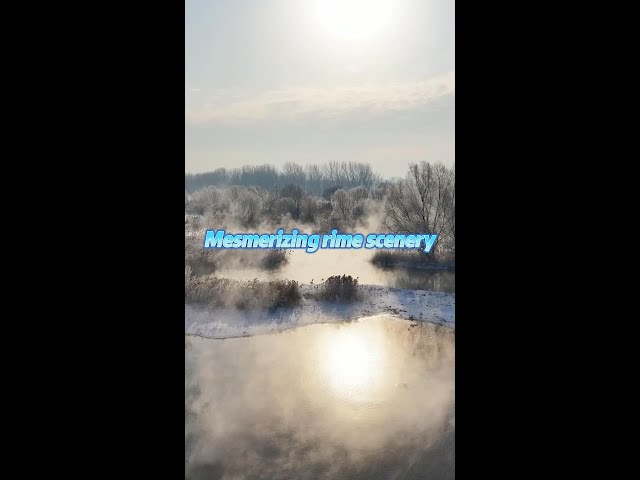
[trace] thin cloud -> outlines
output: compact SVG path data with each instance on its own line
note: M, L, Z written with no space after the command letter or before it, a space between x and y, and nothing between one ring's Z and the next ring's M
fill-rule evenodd
M359 111L374 113L408 110L421 107L441 97L454 94L455 88L455 72L448 73L420 81L378 84L372 83L331 88L299 87L271 91L251 97L232 95L215 95L204 108L187 109L186 118L190 123L230 123L257 122L265 120L336 117Z

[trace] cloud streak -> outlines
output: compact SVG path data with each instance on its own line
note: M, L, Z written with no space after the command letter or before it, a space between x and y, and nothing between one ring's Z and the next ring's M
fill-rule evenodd
M186 121L195 124L224 123L251 123L269 120L298 120L306 118L327 118L338 117L355 112L365 112L373 114L419 108L441 97L455 94L455 73L451 71L425 80L406 82L384 83L370 83L330 88L308 87L296 87L270 91L250 97L231 93L227 94L220 92L209 100L203 107L191 107L186 109Z

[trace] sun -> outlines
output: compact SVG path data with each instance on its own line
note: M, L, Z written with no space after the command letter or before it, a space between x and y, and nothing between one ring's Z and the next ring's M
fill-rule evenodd
M367 40L382 32L389 24L393 11L393 0L316 0L315 8L318 21L328 32L342 39L349 40Z

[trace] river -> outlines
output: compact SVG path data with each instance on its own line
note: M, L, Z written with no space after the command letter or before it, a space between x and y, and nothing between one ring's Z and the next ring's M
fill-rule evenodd
M423 322L411 322L384 315L378 315L340 324L314 324L275 334L219 340L185 336L185 477L189 479L318 479L349 479L358 480L455 478L455 420L454 333L452 329Z

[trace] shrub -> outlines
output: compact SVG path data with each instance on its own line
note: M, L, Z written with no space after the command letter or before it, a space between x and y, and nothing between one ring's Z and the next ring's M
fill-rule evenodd
M391 268L395 267L410 268L441 269L455 269L455 262L451 261L436 261L430 256L414 250L412 251L395 251L391 252L387 251L376 251L371 259L371 263L380 268Z
M185 267L189 266L193 275L198 276L210 274L214 273L219 266L213 253L214 252L202 249L202 247L193 245L185 242Z
M185 302L217 307L232 307L242 310L271 310L284 307L292 307L298 304L302 298L297 282L289 280L278 280L263 282L256 280L244 282L223 278L210 278L198 279L192 277L190 281L185 280Z
M266 284L266 302L265 306L270 309L284 307L291 307L297 305L302 298L297 281L287 280L277 280L275 281L271 281Z
M291 198L286 197L278 199L275 203L274 208L276 213L280 215L284 215L289 214L294 218L299 214L299 210L294 201Z
M379 267L389 267L394 265L398 263L406 255L399 254L394 252L384 251L376 251L371 259L371 263Z
M287 256L287 250L274 249L266 252L261 260L260 264L261 268L268 270L276 269L280 267L288 261Z
M190 266L189 265L185 265L185 291L189 291L193 277L192 270Z
M317 296L321 300L338 303L345 302L351 302L358 299L358 280L349 275L350 276L344 275L331 276L321 284Z
M325 189L322 195L322 197L326 200L330 200L334 193L343 187L336 185Z

